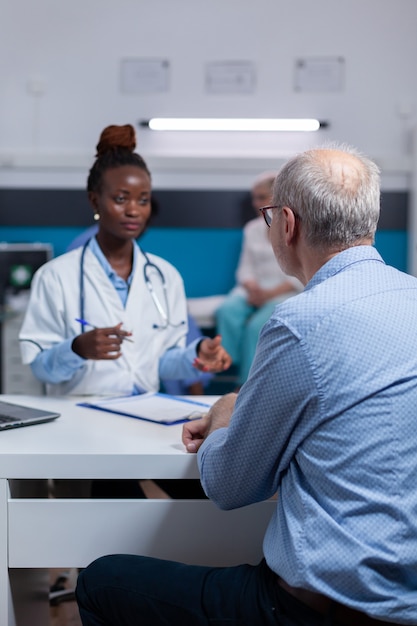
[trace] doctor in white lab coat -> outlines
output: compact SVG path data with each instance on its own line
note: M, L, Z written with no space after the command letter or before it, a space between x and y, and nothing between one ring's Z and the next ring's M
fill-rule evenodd
M163 258L143 252L135 241L145 229L151 214L151 178L145 162L134 150L136 144L133 126L108 126L101 135L97 150L97 156L88 176L88 194L99 228L98 233L86 245L54 259L40 268L33 278L29 305L19 337L23 362L29 363L35 376L47 384L47 394L68 394L117 395L155 391L159 388L159 378L178 379L194 376L196 371L221 371L229 367L231 361L219 338L201 338L186 347L187 321L186 301L182 279L176 269Z
M55 259L41 267L33 279L29 307L20 335L20 344L24 362L31 363L41 356L41 350L51 357L53 367L49 376L42 377L48 384L48 392L53 395L80 394L118 394L130 394L134 388L149 391L156 391L159 387L159 379L163 374L163 361L160 368L160 358L169 349L178 354L178 360L187 356L184 350L187 327L186 302L182 280L175 268L163 259L152 255L146 255L161 271L167 286L167 303L164 298L161 277L153 267L147 268L147 276L161 305L169 310L170 319L177 324L163 328L165 321L159 312L148 289L144 277L145 257L134 242L135 269L125 307L93 251L96 246L91 241L85 250L83 262L84 303L81 307L80 286L80 270L83 248L79 248ZM74 340L82 330L83 325L78 319L88 320L100 329L113 328L113 334L116 341L114 348L115 359L84 358L71 349ZM185 359L181 369L191 375L194 370L191 359ZM116 338L122 329L128 329L131 334L127 335L132 341ZM170 372L168 364L167 378L175 378ZM195 358L195 346L189 353ZM84 330L94 333L87 325Z

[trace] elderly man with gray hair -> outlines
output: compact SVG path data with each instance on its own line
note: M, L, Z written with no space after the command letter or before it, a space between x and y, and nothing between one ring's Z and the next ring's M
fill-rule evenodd
M271 206L262 208L276 257L283 270L305 284L304 291L278 306L262 330L250 376L238 394L228 394L215 403L206 418L184 425L183 441L189 453L197 452L202 484L208 496L222 509L234 509L277 496L276 508L264 538L264 558L259 565L228 568L196 567L141 557L107 556L90 565L80 576L78 596L83 624L204 625L360 626L390 624L417 625L417 334L414 329L417 317L417 279L386 265L373 245L380 205L378 166L352 148L336 145L307 151L289 161L276 176Z

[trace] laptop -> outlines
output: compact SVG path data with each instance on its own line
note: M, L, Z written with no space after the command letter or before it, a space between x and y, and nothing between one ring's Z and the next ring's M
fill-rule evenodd
M37 424L47 422L56 419L61 414L53 412L6 402L0 400L0 431L2 430Z

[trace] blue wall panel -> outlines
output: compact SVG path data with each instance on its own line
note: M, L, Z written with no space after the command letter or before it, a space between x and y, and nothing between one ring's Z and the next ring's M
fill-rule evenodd
M169 260L183 276L188 297L199 297L226 293L234 286L234 276L240 250L242 232L240 228L203 228L149 228L141 239L141 244L145 249ZM0 241L17 242L39 242L52 244L55 256L62 254L73 239L85 229L77 227L0 227ZM403 271L407 271L407 235L406 231L378 231L376 238L376 247L386 262Z
M375 246L386 263L393 266L402 271L407 272L407 251L408 239L406 231L382 230L376 233Z

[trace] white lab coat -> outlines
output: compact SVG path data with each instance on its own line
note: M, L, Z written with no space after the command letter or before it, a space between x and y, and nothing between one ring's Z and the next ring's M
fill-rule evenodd
M170 348L176 346L184 347L186 342L187 324L186 300L182 278L174 267L162 258L148 253L149 259L158 266L165 278L166 283L170 322L175 324L185 322L178 327L167 326L164 330L153 328L154 324L163 325L164 321L159 314L145 281L143 270L145 263L145 257L140 251L125 309L117 293L94 254L87 247L84 262L84 319L98 327L110 327L122 322L125 330L132 331L133 343L122 342L122 356L116 360L86 360L84 366L68 381L46 387L49 395L77 395L130 394L134 385L150 391L156 391L159 387L158 365L160 357ZM48 262L37 271L33 279L29 304L19 337L23 363L32 363L41 348L45 349L80 334L80 324L74 320L81 317L80 302L80 265L82 248L78 248ZM148 275L152 280L152 285L164 310L166 306L160 277L153 268L148 268Z

